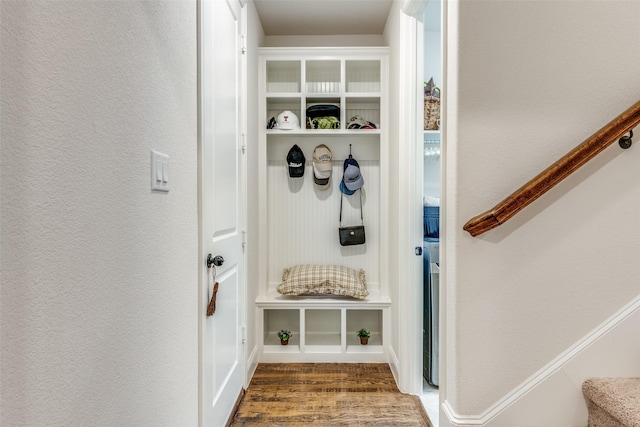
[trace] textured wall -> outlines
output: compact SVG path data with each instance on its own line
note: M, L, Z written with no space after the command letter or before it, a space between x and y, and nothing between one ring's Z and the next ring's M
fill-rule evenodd
M640 98L640 58L638 51L640 3L636 1L566 1L463 1L450 3L447 168L447 251L444 263L447 275L447 400L459 414L479 414L639 294L640 278L636 260L640 257L638 212L640 208L640 152L635 146L626 152L614 145L503 226L474 239L461 229L466 220L488 209L537 174Z
M1 186L1 408L3 426L196 425L198 411L198 296L196 1L40 1L1 1L1 41L2 83ZM170 155L170 193L150 192L150 149Z

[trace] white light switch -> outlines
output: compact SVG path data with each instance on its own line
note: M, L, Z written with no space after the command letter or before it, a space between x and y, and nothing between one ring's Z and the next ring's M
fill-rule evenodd
M159 191L169 191L169 156L152 150L151 153L151 189Z
M168 183L169 166L168 163L163 163L162 166L162 179L163 183Z

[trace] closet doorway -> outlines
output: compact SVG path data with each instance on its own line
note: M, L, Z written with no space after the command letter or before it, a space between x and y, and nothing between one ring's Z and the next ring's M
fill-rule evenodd
M430 0L423 13L423 52L422 73L424 81L424 131L420 143L423 156L422 168L423 262L423 364L422 375L423 391L422 400L426 410L434 426L438 426L440 373L440 285L440 243L444 237L440 232L440 212L442 188L441 147L441 97L443 82L442 63L442 0Z

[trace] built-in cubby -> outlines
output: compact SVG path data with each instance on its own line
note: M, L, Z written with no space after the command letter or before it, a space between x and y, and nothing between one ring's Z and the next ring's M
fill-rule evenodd
M260 222L259 227L259 281L256 303L258 330L263 332L258 359L269 362L340 361L388 361L388 347L384 334L388 329L390 303L388 269L382 259L388 259L387 244L388 167L386 162L388 158L388 48L359 47L355 48L260 48L259 53L259 83L258 114L263 123L259 136L259 166L258 177ZM368 296L363 300L326 295L318 297L279 295L276 289L281 282L283 269L298 264L335 264L365 271ZM341 198L343 203L343 225L360 224L360 196L343 196L339 189L344 161L351 153L358 162L365 182L361 192L367 244L347 247L340 245L338 239L338 220ZM339 125L331 129L314 129L307 126L307 107L317 104L330 104L340 107ZM314 147L325 144L332 151L332 174L328 188L319 188L314 184L312 161ZM287 171L287 153L294 144L300 147L307 159L303 178L289 178ZM285 111L290 111L297 116L301 127L292 129L269 128L269 121ZM361 345L355 333L360 328L371 330L369 345ZM281 345L276 333L282 329L293 331L293 336L288 345ZM350 119L356 116L373 125L361 129L349 128Z
M346 60L345 69L346 92L355 93L373 93L381 91L381 70L377 61L375 60Z
M260 51L265 53L262 57L262 67L264 71L261 81L264 102L266 107L262 116L266 125L272 117L276 118L283 111L291 111L297 116L301 124L301 129L293 131L319 131L315 129L306 129L306 108L314 104L329 103L341 107L340 130L346 130L351 118L357 116L376 124L377 128L385 126L380 120L385 117L381 115L383 91L386 86L386 55L373 53L381 49L341 49L333 49L319 55L323 50L308 48L305 53L301 49L265 48ZM348 59L350 55L363 59ZM299 59L291 59L292 55L297 55ZM319 56L323 59L313 58Z
M347 351L356 351L362 348L360 341L356 334L359 329L365 329L372 333L368 343L372 348L382 346L383 314L381 310L347 310L346 328L347 336Z
M341 92L341 64L339 60L309 60L305 62L306 92L311 93L337 93Z
M297 308L284 308L275 301L259 304L264 335L262 361L267 362L302 362L307 361L322 362L356 361L365 362L387 362L388 356L384 336L388 330L389 306L384 303L367 303L359 304L349 301L334 302L324 299L304 298L296 303L289 301L284 303ZM294 334L287 345L282 345L276 333L282 329L290 331ZM367 345L361 344L356 332L361 329L367 329L372 334Z
M299 311L295 309L274 309L265 312L264 323L264 346L277 345L281 345L277 333L282 330L287 330L293 333L289 341L287 350L292 349L296 346L299 351L300 339L300 320Z
M350 119L355 116L360 116L363 120L374 123L377 129L380 127L380 97L365 97L361 96L357 97L347 96L345 99L345 110L346 112L345 117L347 121L346 126L348 127Z
M341 309L316 309L308 308L304 310L305 318L305 344L307 352L339 352L341 345L341 338L342 334L341 327Z
M301 61L297 60L283 60L279 61L269 61L266 65L266 92L270 94L273 93L299 93L301 90Z

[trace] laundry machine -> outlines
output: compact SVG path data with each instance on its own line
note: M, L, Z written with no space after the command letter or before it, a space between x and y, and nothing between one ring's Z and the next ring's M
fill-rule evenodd
M428 384L437 387L439 383L439 311L440 289L439 283L440 261L439 251L440 247L439 224L439 206L424 206L423 217L424 228L423 247L423 293L424 297L423 306L423 375Z

